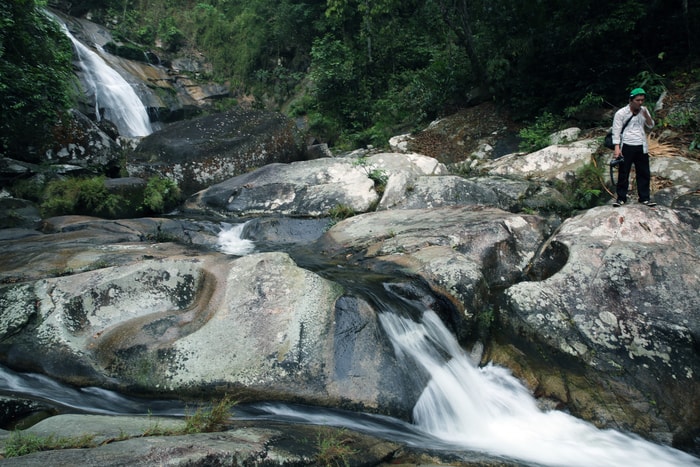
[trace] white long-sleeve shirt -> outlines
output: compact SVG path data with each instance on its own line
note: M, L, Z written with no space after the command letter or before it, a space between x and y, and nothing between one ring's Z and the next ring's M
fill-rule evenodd
M628 145L642 145L644 153L648 153L648 146L645 128L652 128L655 124L652 118L652 124L648 125L644 116L646 110L643 106L636 116L632 116L633 115L629 105L628 105L616 111L613 122L613 144ZM623 126L631 116L631 120L625 128L624 133L622 133L622 140L620 134Z

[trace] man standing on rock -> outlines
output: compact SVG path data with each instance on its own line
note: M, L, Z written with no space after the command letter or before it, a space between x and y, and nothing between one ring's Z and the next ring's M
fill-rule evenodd
M637 178L637 190L640 203L647 206L653 206L657 205L650 200L650 181L651 177L649 161L647 137L645 127L650 129L654 127L654 122L648 110L643 105L645 101L646 94L643 88L635 88L630 92L628 105L618 110L615 114L613 122L613 130L614 157L618 159L623 156L623 161L619 165L618 179L616 188L617 198L612 205L618 207L626 204L629 185L629 176L632 165L634 164Z

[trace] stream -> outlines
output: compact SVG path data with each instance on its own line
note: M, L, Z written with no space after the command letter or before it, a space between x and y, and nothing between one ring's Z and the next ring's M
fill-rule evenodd
M700 465L700 459L670 447L649 442L635 435L612 430L604 430L560 411L540 409L526 387L505 368L490 364L480 367L460 345L435 312L424 305L409 282L398 277L366 276L359 272L326 265L311 252L291 253L299 264L343 285L348 293L362 297L377 310L379 322L392 343L396 357L409 368L416 368L414 382L422 392L413 410L412 423L384 416L274 402L267 402L234 406L232 417L236 419L268 420L343 427L418 448L457 451L477 451L513 459L532 466L618 466L627 465L660 467ZM129 397L96 387L74 388L38 374L19 373L0 366L0 394L47 402L65 413L132 415L184 416L187 408L183 401L142 399ZM239 256L256 252L256 244L242 237L244 224L227 225L219 235L218 248L224 253Z
M378 311L381 325L391 341L396 355L408 366L418 368L415 384L423 390L413 410L413 424L389 417L316 407L270 402L235 406L232 416L237 419L258 419L343 427L415 447L456 451L478 451L521 461L523 465L548 466L700 466L700 459L675 449L646 441L635 435L612 430L603 430L560 411L540 409L527 388L506 369L490 364L480 367L460 345L434 312L402 292L403 283L394 277L378 282L376 277L369 279L356 272L332 270L311 255L305 258L290 253L301 266L342 284L348 292L364 298ZM60 408L63 413L87 413L91 414L183 416L187 410L183 401L159 401L129 397L96 387L75 388L36 374L18 373L0 365L0 394L42 401ZM94 52L79 42L65 29L75 46L90 93L95 93L96 113L116 123L122 135L139 136L150 134L152 130L145 110L128 83ZM230 225L220 233L218 248L225 253L238 256L254 253L257 245L242 237L244 224Z

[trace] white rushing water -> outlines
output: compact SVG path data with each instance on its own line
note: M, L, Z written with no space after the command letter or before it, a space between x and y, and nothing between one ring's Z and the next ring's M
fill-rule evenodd
M90 88L85 91L94 94L97 119L101 118L100 109L104 109L104 118L114 123L122 136L135 137L142 137L151 134L153 130L146 109L131 85L115 70L111 67L95 52L86 46L74 37L62 22L58 20L64 32L71 40L76 50L84 76L85 83Z
M390 313L382 313L380 317L382 325L392 340L397 356L415 361L429 373L431 379L414 408L413 417L418 428L445 441L472 449L543 465L574 467L628 466L671 467L700 465L699 459L672 448L648 442L639 437L612 430L601 430L590 424L559 411L543 411L538 408L534 399L523 385L505 369L491 365L481 368L474 365L435 313L429 310L424 313L421 323Z
M240 224L224 224L224 227L218 235L217 246L219 250L227 254L233 255L242 256L255 252L255 245L253 241L241 238L246 223L242 223Z

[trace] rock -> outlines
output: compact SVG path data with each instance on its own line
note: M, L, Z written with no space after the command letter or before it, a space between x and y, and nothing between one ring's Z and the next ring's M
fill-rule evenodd
M646 433L657 441L682 445L691 440L700 421L700 407L695 399L700 387L697 377L700 368L696 345L700 336L700 321L696 318L700 303L697 248L699 237L672 210L661 208L654 210L632 205L620 210L609 207L595 208L566 221L530 264L531 280L513 285L506 290L501 317L512 333L542 346L544 355L557 353L571 357L584 366L571 376L563 375L564 391L550 389L544 377L537 382L539 392L558 394L573 412L606 426Z
M67 164L79 167L92 173L116 175L119 171L121 151L116 142L87 117L76 110L72 110L70 119L67 125L60 126L55 129L55 133L62 135L56 139L54 145L42 156L40 161L29 161L32 162L41 162L54 165Z
M26 200L9 197L0 197L0 229L13 228L21 228L34 229L38 227L41 220L41 215L39 210L36 205Z
M412 138L410 134L401 135L395 136L389 139L389 145L392 151L399 153L404 153L408 152L408 145Z
M250 239L257 243L261 243L267 247L274 245L276 249L291 245L307 245L312 243L322 236L330 224L329 220L325 218L292 218L281 216L264 217L254 218L246 222L243 231L242 238Z
M121 196L125 202L115 208L116 210L114 218L133 218L142 215L144 210L143 206L145 189L148 182L140 178L132 177L125 177L123 178L105 179L104 184L110 194Z
M242 175L213 186L192 197L184 206L188 213L212 212L220 214L244 216L269 214L313 217L328 216L331 211L339 207L347 208L356 213L370 211L379 203L380 210L396 202L403 197L408 185L417 177L429 174L446 174L446 168L433 159L414 154L381 153L361 158L346 157L295 162L287 165L278 164L266 166L253 172ZM379 194L383 189L381 199Z
M361 166L368 176L374 180L377 186L378 178L386 177L386 185L377 209L388 209L401 202L407 190L417 177L429 175L445 175L449 173L445 165L438 162L432 158L413 153L404 154L388 153L380 153L366 158Z
M497 194L491 189L480 184L478 180L471 180L456 176L421 176L406 185L404 197L395 196L395 204L390 208L395 209L420 209L441 207L451 205L480 205L499 206L499 200ZM382 209L387 209L387 203L381 203Z
M145 178L154 175L161 175L176 181L184 196L189 195L252 169L276 162L290 162L302 159L304 155L294 122L281 114L238 108L226 112L174 123L163 129L144 138L138 146L132 158L128 161L127 168L130 176Z
M578 140L579 136L581 132L580 128L574 128L565 129L554 133L550 136L550 141L552 145L557 145L564 144Z
M686 187L691 190L697 190L699 186L698 181L700 178L700 164L698 161L680 157L650 157L650 167L652 175L664 178L673 182L674 186L679 187L679 186Z
M599 141L592 139L578 141L564 145L553 145L529 154L514 154L508 155L482 165L481 170L489 175L514 176L541 181L553 181L558 180L566 182L570 181L578 169L591 162L592 155L599 148Z
M95 436L92 440L96 445L108 443L132 437L140 437L150 433L154 434L181 431L185 429L187 423L183 419L171 417L153 416L124 416L102 415L66 414L62 414L47 418L23 431L23 433L35 435L41 437L59 436L69 438L78 438L87 434Z
M518 128L514 127L507 115L492 102L484 102L470 107L432 123L429 127L413 135L411 139L407 141L407 150L432 157L442 163L449 165L466 161L475 158L484 158L483 149L490 145L489 157L496 157L514 152L518 146L518 140L517 136Z
M37 165L27 162L14 160L6 157L0 157L0 181L4 184L14 181L20 178L26 178L39 171L39 167Z
M35 422L34 418L39 417L44 417L48 415L55 415L55 409L43 402L19 398L2 396L0 399L0 427L5 430L18 429L27 426L27 423Z
M0 286L0 337L10 349L3 361L10 366L37 371L78 386L93 385L152 395L185 395L218 394L232 391L245 400L295 400L313 404L352 407L407 417L420 389L404 385L406 376L394 361L386 337L378 339L378 323L373 309L367 303L349 298L340 300L341 287L297 266L284 253L261 253L235 259L218 253L178 254L173 246L154 259L141 248L122 258L90 255L86 247L79 251L80 259L88 264L110 261L81 274L71 270L67 275ZM90 230L63 230L62 235L87 242L91 235ZM132 245L103 244L102 249L136 248Z
M395 210L364 214L347 219L335 225L319 241L319 248L332 257L344 258L348 261L382 265L393 263L411 273L420 275L437 290L446 292L457 301L456 306L466 319L464 333L468 335L476 324L475 317L486 309L490 290L517 282L522 272L549 231L549 225L540 217L511 214L497 209L472 206L450 206L438 208L417 210Z
M177 428L183 425L182 421L153 417L112 417L79 415L53 417L28 431L35 434L71 437L93 432L97 435L94 441L107 443L92 448L43 451L22 456L3 459L3 466L31 466L44 465L63 466L76 465L87 466L122 465L149 467L155 465L259 465L272 466L307 465L331 465L336 462L351 465L375 465L390 457L400 448L397 444L345 429L306 425L264 424L232 422L229 431L168 436L138 436L144 432Z
M43 233L36 230L18 229L0 230L3 236L3 253L0 257L0 283L9 283L25 280L37 280L47 277L93 271L108 267L129 264L148 258L154 259L196 253L198 246L215 248L220 227L204 222L199 223L167 219L147 218L128 220L107 220L83 216L64 216L47 219L42 222Z

